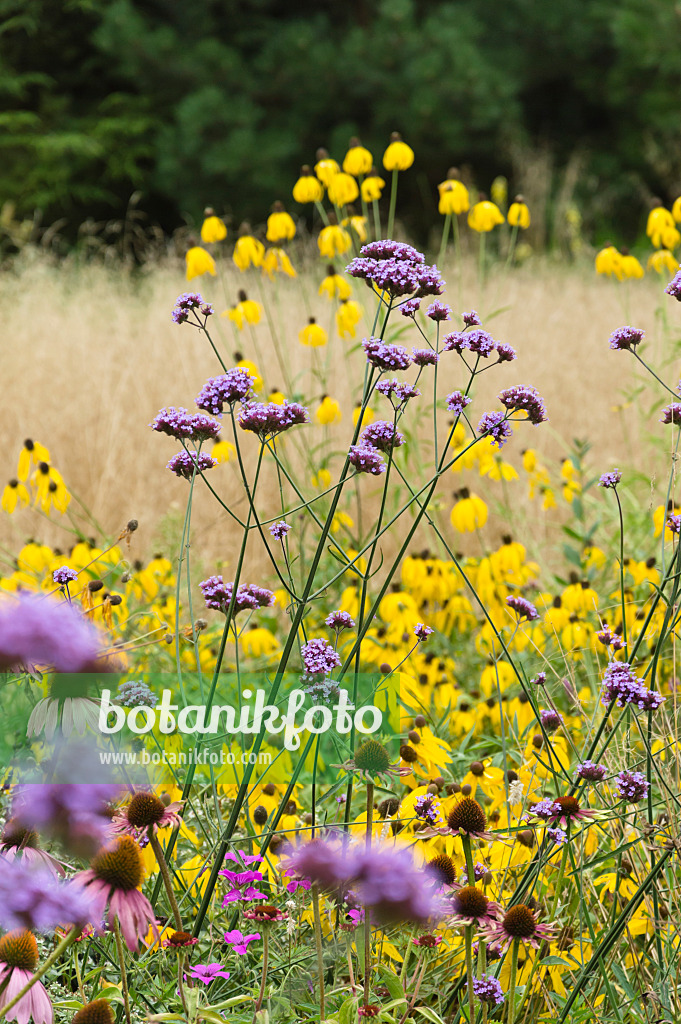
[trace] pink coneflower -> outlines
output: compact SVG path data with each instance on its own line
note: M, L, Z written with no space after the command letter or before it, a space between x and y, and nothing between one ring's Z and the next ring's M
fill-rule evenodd
M125 807L119 809L112 820L112 833L119 835L128 835L137 840L145 836L149 827L153 825L153 830L156 834L159 829L171 826L176 827L182 822L179 813L182 807L182 802L166 803L153 793L146 791L141 791L136 793Z
M71 1024L114 1024L115 1015L113 1010L109 1003L106 999L97 999L85 1004L72 1018Z
M253 907L243 912L244 919L252 920L264 925L281 922L288 919L288 914L279 910L276 906L266 904Z
M32 978L38 963L38 947L34 935L28 931L12 931L0 938L0 1009L10 1002ZM6 1015L6 1021L17 1021L17 1024L27 1024L32 1017L35 1024L52 1024L53 1010L48 994L41 982L37 981Z
M470 926L474 925L483 926L496 923L501 915L501 909L498 904L490 900L481 890L474 886L460 886L456 885L450 899L452 911L450 919L451 925L459 925Z
M20 858L29 866L44 866L54 874L64 876L66 871L58 860L38 846L39 837L36 831L24 827L14 819L10 819L6 824L0 838L0 856L9 861Z
M448 815L446 827L436 828L428 828L421 831L420 836L446 835L465 836L490 841L496 838L493 833L487 831L487 816L478 802L473 797L465 797L459 801Z
M554 932L554 926L550 924L539 924L536 920L534 912L527 906L523 904L516 904L509 909L500 921L490 921L481 930L480 935L501 951L517 940L537 950L541 941L550 941Z
M426 934L421 936L417 937L412 940L413 944L419 947L430 949L436 948L443 942L443 936L437 936L430 934Z
M103 921L108 903L109 915L117 918L124 939L131 952L137 950L140 941L144 940L150 925L157 940L159 935L154 911L148 899L139 889L144 877L144 869L139 848L131 836L124 835L102 849L91 862L90 868L76 876L93 898L93 911L97 922Z
M164 947L174 949L179 949L197 944L198 940L189 933L182 931L173 931L163 942Z

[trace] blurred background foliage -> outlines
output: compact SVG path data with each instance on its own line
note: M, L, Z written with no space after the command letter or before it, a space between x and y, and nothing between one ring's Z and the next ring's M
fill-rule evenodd
M277 197L295 211L290 191L301 167L322 144L341 160L351 136L357 134L379 160L392 130L399 130L417 153L416 164L400 181L400 207L414 236L424 236L438 218L435 187L452 163L485 191L496 174L506 174L512 188L549 205L567 197L582 209L585 230L595 238L632 244L644 228L647 200L656 193L669 203L681 192L681 138L679 112L681 89L681 5L673 0L525 0L295 0L69 0L0 0L0 202L12 204L17 216L65 222L67 235L87 218L124 216L132 192L141 192L141 209L166 231L200 222L203 206L210 203L236 226L246 218L260 223Z

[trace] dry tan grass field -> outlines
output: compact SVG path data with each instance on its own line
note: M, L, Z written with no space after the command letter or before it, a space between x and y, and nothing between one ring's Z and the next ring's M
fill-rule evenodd
M133 552L140 557L168 544L183 514L188 484L171 476L165 465L178 448L171 439L154 433L147 426L162 405L190 406L207 377L220 371L208 343L195 329L173 324L169 315L178 293L196 287L220 310L235 302L240 287L261 302L256 271L241 275L227 260L222 278L204 278L187 285L180 262L147 269L136 277L99 265L59 267L28 258L19 269L2 273L0 288L3 315L0 480L13 478L23 438L32 437L47 445L68 486L112 536L132 516L141 522ZM550 459L562 458L574 436L593 442L592 464L595 471L634 465L655 476L640 410L612 411L636 377L635 361L629 354L609 351L607 338L613 329L628 322L647 330L643 356L658 368L669 357L659 307L673 317L658 277L622 284L596 277L589 265L573 267L535 260L505 276L497 270L481 296L473 263L464 267L460 293L454 268L445 266L445 277L452 282L445 298L456 310L477 308L494 337L515 346L519 359L483 374L476 391L473 419L494 406L499 389L518 382L534 385L546 399L551 424L518 430L503 454L518 467L522 449L531 445ZM326 328L331 320L331 304L316 293L326 265L319 261L293 280L263 281L264 293L298 392L319 399L322 389L310 376L311 365L329 369L327 391L341 402L344 422L329 429L336 450L348 446L352 430L351 412L361 384L363 353L349 351L370 329L367 312L354 342L340 340L334 330L327 350L301 347L297 334L307 321L306 305ZM262 369L266 391L284 384L267 320L236 338L230 321L216 317L211 322L228 365L237 346ZM194 507L194 549L208 560L229 559L233 536L227 518L204 493ZM10 516L0 513L0 540L6 552L15 552L27 535L68 546L70 538L59 523L48 523L31 508ZM211 477L225 499L246 506L233 464L219 466ZM440 377L442 395L462 385L461 366L453 354L442 359ZM315 423L306 429L304 445L310 449L324 439L324 428ZM357 281L353 291L366 310L373 309L370 293ZM462 484L458 475L443 492L448 511L452 489ZM398 340L407 345L420 344L414 328ZM679 375L673 362L664 375L673 384ZM475 488L484 497L489 484L477 478ZM513 484L519 501L527 486L521 481ZM274 497L274 477L270 475L264 488ZM647 409L656 394L648 389L644 404ZM504 310L490 320L485 317L494 309ZM659 478L658 496L664 492L665 481ZM659 407L667 402L658 387Z

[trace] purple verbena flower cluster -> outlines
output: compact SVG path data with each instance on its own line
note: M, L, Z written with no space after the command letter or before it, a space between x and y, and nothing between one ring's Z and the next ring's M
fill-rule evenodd
M77 580L78 576L78 572L65 565L53 571L53 578L54 582L62 586L66 585L70 582Z
M191 414L184 408L169 407L161 410L150 425L155 431L163 433L178 439L190 439L194 441L204 441L210 438L218 438L220 431L220 424L204 414Z
M553 708L540 710L540 717L542 725L547 732L553 732L557 730L563 722L563 718L561 714Z
M330 613L325 620L325 624L336 631L339 632L345 629L350 629L354 628L356 624L353 618L347 611L337 610Z
M186 322L189 317L189 313L198 311L205 317L212 315L214 311L212 305L204 301L200 293L182 293L176 300L174 309L172 310L171 317L174 322L180 324Z
M414 801L414 811L416 818L425 822L432 827L436 826L439 816L440 804L432 794L422 794Z
M667 519L666 524L667 528L673 533L677 534L681 533L681 515L677 514L670 514Z
M478 424L477 429L479 435L488 435L493 445L497 445L500 449L513 435L513 431L511 426L507 419L507 414L500 411L494 411L483 414Z
M516 350L510 345L506 343L500 342L496 346L496 350L498 358L498 362L514 361L517 356Z
M607 707L613 700L619 708L632 704L642 710L655 710L664 702L664 698L657 692L647 689L642 682L634 673L629 663L611 661L605 670L601 695L601 703Z
M283 520L273 523L269 528L269 531L272 537L277 540L283 541L286 536L291 530L291 526Z
M636 347L642 340L645 334L642 330L628 326L624 326L615 330L610 336L609 343L609 347L614 350L629 350Z
M283 404L246 402L243 406L238 418L238 422L242 429L255 433L263 440L274 436L289 429L293 426L309 422L309 412L302 405L296 402L285 401Z
M425 642L430 635L434 632L433 628L424 624L419 622L414 628L414 634L419 642Z
M586 760L577 766L575 775L575 779L581 779L593 783L603 781L607 774L607 770L605 766L596 763L591 760Z
M391 379L378 382L375 389L390 400L395 408L398 408L410 399L421 395L421 391L413 385L407 382L401 382L395 379Z
M232 600L234 589L234 582L225 583L221 575L215 575L199 583L207 607L216 610L226 613ZM240 584L237 589L234 604L233 615L245 610L253 610L264 607L270 607L274 604L275 596L273 592L254 584Z
M414 364L421 367L428 365L436 365L439 361L440 357L438 353L431 349L426 349L412 348L412 359Z
M679 301L681 301L681 268L676 273L673 279L665 288L665 293L675 298Z
M177 476L191 481L194 476L215 467L219 462L207 453L188 452L183 450L172 457L165 467L169 469Z
M507 596L506 603L519 617L519 619L526 619L530 621L538 619L539 615L535 606L528 600L520 596Z
M147 706L148 707L155 707L158 699L148 685L141 681L127 681L119 685L116 697L116 702L122 706L131 707Z
M419 311L421 304L421 300L417 298L405 300L399 307L401 315L408 317L414 317L415 313Z
M639 772L630 772L625 770L619 773L615 778L615 784L619 797L629 803L637 803L646 798L649 790L649 784L643 774Z
M305 671L310 675L317 675L328 676L336 668L341 666L342 662L340 657L331 644L325 638L316 638L309 641L301 647L301 654Z
M545 403L535 388L523 385L517 385L503 390L498 397L502 404L510 411L527 411L529 421L534 425L538 425L548 420Z
M433 301L426 311L426 316L436 322L446 321L450 319L452 311L450 306L447 305L438 301Z
M395 428L394 424L387 421L375 421L367 426L360 436L359 443L360 447L368 447L387 452L392 451L393 448L402 446L405 442L405 436Z
M379 475L386 471L386 463L378 451L375 448L360 444L355 446L351 446L348 453L348 460L358 471L372 475Z
M561 806L550 798L545 798L530 807L530 813L544 820L548 821L561 811Z
M197 407L217 416L223 415L224 405L232 405L237 402L247 401L251 395L256 379L249 369L244 367L234 367L222 375L210 378L203 387L196 399Z
M454 332L444 337L444 351L456 351L460 354L467 349L479 355L486 358L496 350L496 343L489 333L481 329L475 329L462 332Z
M351 276L365 280L378 290L387 292L394 297L413 295L417 297L441 294L444 289L444 285L436 266L425 265L425 257L410 246L388 240L381 240L363 246L358 257L352 260L346 269Z
M681 403L674 402L665 407L662 411L663 414L659 421L665 424L670 424L681 425Z
M60 882L51 870L29 865L22 859L6 860L0 856L0 927L8 931L16 929L44 932L51 932L60 925L71 924L84 925L89 921L93 912L92 899L78 882Z
M466 327L470 327L481 326L482 321L476 310L470 310L472 311L462 313L462 319Z
M465 408L472 403L472 399L470 396L466 395L459 391L455 391L446 396L447 409L459 417Z
M98 632L72 605L67 602L27 593L8 596L0 606L0 671L15 669L19 666L51 666L58 672L79 672L93 670L96 664L100 641Z
M623 637L618 633L614 632L609 625L604 624L602 629L596 635L599 642L606 646L611 646L615 651L623 649L625 645Z
M373 338L363 339L362 345L367 357L368 362L382 371L406 370L411 363L411 358L406 348L398 345L385 344L379 339Z
M614 489L621 480L622 474L618 468L616 468L611 471L602 474L599 479L599 486L605 488Z
M483 974L478 978L473 978L473 991L475 995L480 1001L497 1006L504 1002L505 996L498 979L494 976L490 974Z

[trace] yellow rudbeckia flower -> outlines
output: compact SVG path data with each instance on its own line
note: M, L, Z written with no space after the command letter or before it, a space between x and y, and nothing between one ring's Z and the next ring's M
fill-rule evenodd
M622 260L621 255L613 244L608 243L597 254L595 258L595 269L598 274L609 276L615 276L618 280L622 280L624 275L621 264Z
M46 447L41 444L30 439L26 439L20 452L17 469L17 477L20 482L25 482L28 478L31 465L36 465L41 462L50 463L50 454Z
M342 338L347 336L353 338L356 336L356 326L361 318L361 309L357 301L341 299L336 315L336 324L339 335Z
M622 272L625 278L630 278L639 279L644 277L644 270L638 259L626 250L623 250L621 262Z
M361 196L365 203L371 202L379 200L381 197L382 191L385 186L385 180L379 174L376 168L373 168L371 174L361 183Z
M652 269L661 276L675 273L678 267L678 263L672 253L666 249L660 249L651 254L648 260L647 265L648 269Z
M286 252L281 247L271 247L266 250L262 264L262 269L271 279L276 272L283 273L290 277L296 277L297 274Z
M263 380L255 363L249 360L244 358L242 353L237 351L233 355L237 367L245 368L251 373L254 378L253 387L254 391L261 391L263 384Z
M321 147L316 151L316 162L314 168L315 173L318 178L327 189L333 177L340 172L340 166L334 159L330 158L328 152L325 148Z
M293 188L292 193L294 201L303 204L318 202L322 200L324 195L324 188L320 181L313 175L309 165L304 165L301 169L301 173Z
M438 185L439 199L438 209L441 214L457 215L468 211L470 207L469 191L460 179L460 173L457 167L452 167L448 170L446 180Z
M647 219L646 232L652 243L655 248L672 248L675 246L662 245L662 233L669 229L675 230L675 222L672 213L665 208L659 198L654 198L651 202L651 208Z
M320 231L318 238L318 245L321 257L332 259L338 255L342 255L350 249L352 242L350 235L344 228L335 223L331 223Z
M458 500L451 510L450 519L453 526L459 533L472 532L483 527L487 521L488 515L487 505L480 497L469 492L467 488L463 488L458 494Z
M367 231L366 227L367 219L363 216L357 215L352 212L354 208L350 207L348 211L351 215L343 219L341 222L342 227L353 230L357 236L360 243L366 242L367 238Z
M318 291L319 295L326 294L329 300L337 297L341 301L346 300L350 297L352 290L349 281L344 277L337 273L333 265L329 265L327 269L327 274L320 284Z
M492 231L496 225L504 224L504 217L499 208L492 202L486 199L483 193L480 193L480 199L472 208L469 212L468 217L468 224L471 229L479 233L486 233Z
M224 440L218 440L213 446L211 450L211 456L219 463L229 462L236 453L236 448L231 442Z
M529 209L522 196L517 194L514 201L511 205L508 211L507 219L510 226L516 226L523 230L529 228L530 224L530 214Z
M216 216L212 208L206 208L204 212L204 220L200 232L202 241L208 244L220 242L226 238L227 234L227 229L225 224L222 219Z
M331 180L328 186L328 199L336 206L341 207L353 202L359 195L359 188L355 179L350 175L343 172L338 172Z
M349 148L343 161L342 169L346 173L356 177L368 174L372 167L373 163L373 157L370 151L361 145L360 140L354 137L350 139Z
M414 161L415 154L411 147L402 141L401 135L397 132L391 133L391 141L384 153L383 160L383 165L387 171L404 171L411 167Z
M262 242L261 242L249 233L240 236L237 240L232 258L239 270L243 272L251 266L258 267L262 265L265 253L265 248Z
M214 258L203 248L199 246L192 246L187 252L185 257L186 263L186 278L188 282L196 277L201 276L206 273L215 276L216 271Z
M299 333L299 340L302 345L309 347L320 347L326 345L328 339L326 331L317 323L314 317L311 317L307 326L302 329Z
M242 314L246 322L251 325L255 325L259 323L262 315L262 308L258 303L253 300L249 300L245 291L241 289L238 294L239 301L237 307Z
M338 401L325 394L322 399L320 405L316 411L315 416L318 422L323 425L327 425L341 420L342 416L341 410Z
M273 211L268 218L267 222L266 237L268 241L275 243L286 240L291 240L295 235L296 231L295 224L291 216L286 212L282 203L278 201L273 204Z
M23 507L28 505L30 500L30 496L25 484L16 479L12 479L5 487L0 502L0 508L11 515L18 506Z
M311 479L312 486L320 490L325 490L331 485L331 475L328 469L321 467Z

